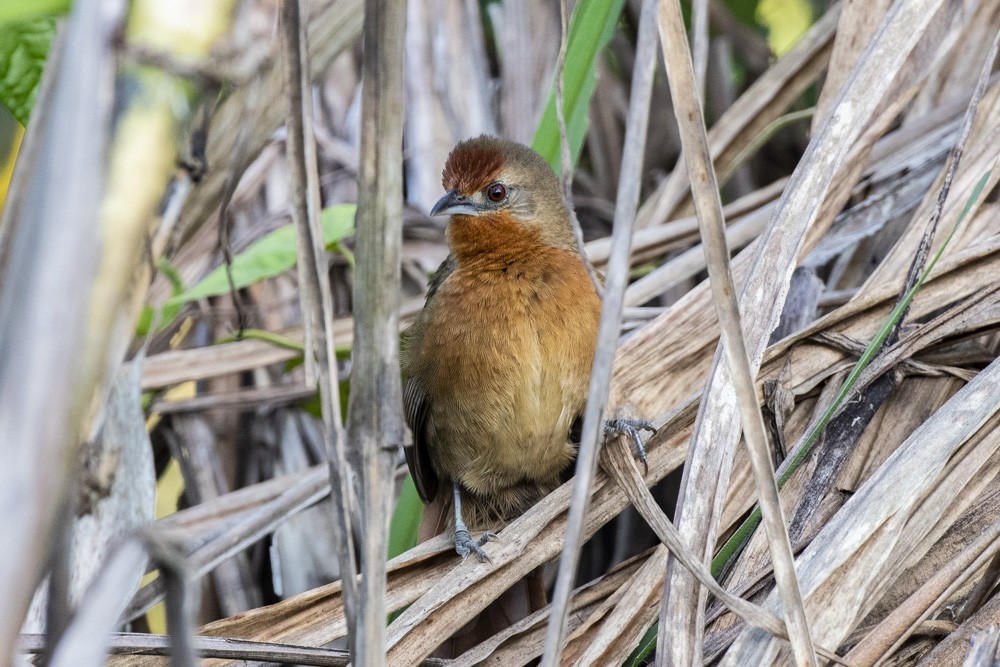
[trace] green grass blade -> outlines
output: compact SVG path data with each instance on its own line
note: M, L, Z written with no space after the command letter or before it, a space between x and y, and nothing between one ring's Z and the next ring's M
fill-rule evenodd
M623 663L624 667L639 667L644 664L646 659L654 649L656 645L658 630L658 622L654 622L645 632L638 645Z
M63 14L69 11L71 4L70 0L4 0L0 5L0 24L23 21L29 21L40 18Z
M387 557L391 559L416 545L418 528L422 519L423 505L417 493L412 477L407 474L395 509L391 518Z
M280 275L294 266L297 258L296 234L292 224L287 224L259 239L233 258L232 267L233 283L238 290L265 279ZM324 243L327 248L337 246L341 240L353 234L354 216L356 207L352 204L340 204L323 209L321 218ZM229 293L230 288L224 265L220 266L192 288L170 299L167 304L177 304L210 296L215 296Z
M3 10L0 10L0 101L22 125L26 126L35 101L39 85L55 31L55 20L50 18L45 18L6 24L2 22Z
M165 258L161 257L157 263L158 270L165 276L170 284L172 296L177 296L184 291L182 278L176 268ZM136 324L136 336L141 337L148 335L153 324L156 319L156 308L147 305L143 307ZM183 305L179 304L167 304L160 308L158 330L163 330L171 324L180 312Z
M564 80L564 109L567 132L574 166L579 156L588 127L589 106L596 84L596 69L598 58L603 52L615 31L625 0L580 0L573 12L569 25ZM554 75L552 90L546 107L532 142L533 149L545 158L557 174L561 173L559 125L555 108L555 94L556 88Z

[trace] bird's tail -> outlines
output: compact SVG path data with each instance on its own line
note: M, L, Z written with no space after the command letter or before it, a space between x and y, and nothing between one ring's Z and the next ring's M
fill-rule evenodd
M458 657L545 606L547 602L541 566L505 591L479 614L447 640L440 645L433 655L439 658L452 659Z
M434 653L435 657L448 659L455 658L548 604L541 566L505 591L473 619L440 645ZM418 540L422 542L446 531L452 531L454 527L452 504L450 494L439 491L434 501L425 506L423 518L418 531ZM441 485L442 490L448 485Z

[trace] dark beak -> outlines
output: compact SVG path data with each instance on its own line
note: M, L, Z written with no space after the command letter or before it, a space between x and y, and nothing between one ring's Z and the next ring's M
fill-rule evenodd
M430 216L456 215L464 215L475 216L479 215L480 211L479 207L473 202L463 195L459 194L457 190L451 190L444 195L432 208L430 212Z

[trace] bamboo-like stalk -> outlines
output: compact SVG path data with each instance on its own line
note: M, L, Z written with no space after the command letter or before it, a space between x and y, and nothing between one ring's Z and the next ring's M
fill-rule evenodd
M351 529L350 487L335 356L331 291L319 218L320 208L317 159L313 129L307 25L302 19L299 0L286 0L282 7L285 57L287 70L288 128L287 153L292 195L292 218L297 232L299 285L304 334L307 382L311 385L318 379L320 391L325 447L329 461L335 547L344 591L344 601L349 637L353 638L357 613L356 550Z
M596 350L576 467L566 535L546 637L542 664L552 666L559 664L566 627L566 618L582 545L585 520L598 459L597 454L604 430L603 423L620 328L625 289L627 284L632 235L639 195L639 188L656 57L655 0L644 0L640 22L639 37L626 130L623 160L616 203L615 219Z
M395 0L367 0L365 16L358 211L356 221L356 266L354 288L355 319L353 361L349 407L348 433L360 459L360 502L363 518L361 566L361 596L354 648L356 665L380 665L385 663L386 574L385 567L391 497L391 476L405 435L398 358L398 319L402 214L402 144L403 48L405 41L405 3Z
M70 380L81 365L76 353L85 344L86 308L81 306L96 278L101 247L91 230L99 224L98 208L103 180L101 158L108 133L112 57L99 38L109 30L96 2L79 2L54 44L29 136L33 149L24 151L13 182L2 234L0 289L0 429L9 463L0 473L0 500L10 539L0 563L0 587L6 592L0 610L0 662L9 662L11 648L49 553L49 541L61 542L55 532L67 529L66 521L56 521L69 501L67 487L86 399L83 394L93 385L78 388ZM35 290L47 298L30 298ZM46 195L61 190L60 198Z
M661 0L659 18L662 49L675 110L706 258L711 288L721 329L721 341L738 401L740 416L753 470L774 567L776 581L786 615L786 621L796 663L801 666L816 665L816 660L794 567L794 560L774 478L774 472L747 353L725 237L725 222L704 125L704 119L684 30L679 4L673 0ZM668 608L667 604L669 587L664 587L657 652L659 661L665 664L670 654L674 661L685 662L684 657L670 652ZM694 659L698 661L699 650L695 649Z
M29 149L40 157L29 162L28 184L18 210L23 217L5 239L17 252L0 251L0 256L9 257L0 298L1 319L9 325L0 331L0 429L18 481L0 484L3 507L18 509L4 515L9 527L23 541L6 549L10 555L0 567L0 585L10 593L0 615L0 645L8 651L46 556L53 513L75 469L76 445L88 432L128 338L135 275L144 260L143 248L151 218L175 167L177 146L191 87L169 74L147 68L128 71L130 97L123 102L110 147L106 145L112 98L111 46L120 27L121 9L91 0L74 4L65 57L50 66L59 70L51 96L40 102L54 106L39 143ZM125 36L134 43L194 58L204 57L229 24L233 0L219 0L198 4L199 17L178 23L170 5L133 2Z
M195 636L191 644L201 659L231 659L246 662L303 665L322 667L345 667L351 663L347 651L335 649L307 647L276 643L251 641L227 637ZM144 633L114 633L109 636L109 653L113 655L154 656L169 657L172 653L171 639L167 636ZM21 634L18 639L18 651L27 655L37 655L43 652L44 634ZM429 660L428 664L437 665L442 661ZM82 664L78 656L73 665Z
M706 92L709 46L709 20L708 0L691 0L691 36L690 40L695 82L695 88L703 107L706 99Z

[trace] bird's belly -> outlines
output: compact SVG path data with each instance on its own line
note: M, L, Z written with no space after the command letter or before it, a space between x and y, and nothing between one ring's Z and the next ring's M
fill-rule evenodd
M574 396L567 396L557 379L541 377L539 355L532 345L504 350L504 345L493 345L489 355L466 355L461 361L441 366L450 370L444 386L434 392L428 417L428 441L432 458L440 471L471 489L498 487L514 484L524 479L539 479L557 476L572 457L573 452L566 435L576 413Z
M568 430L584 402L593 349L575 342L573 329L551 325L552 314L542 304L507 293L503 303L491 303L498 291L494 288L484 299L463 300L479 305L456 314L456 309L442 309L451 314L449 321L436 327L438 362L429 386L430 410L427 423L428 448L437 471L475 493L494 494L508 488L536 483L552 488L576 452L568 440Z

